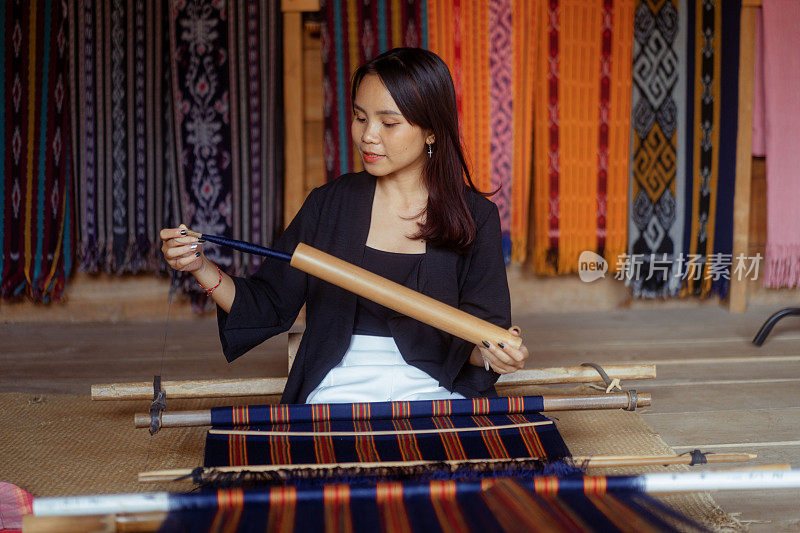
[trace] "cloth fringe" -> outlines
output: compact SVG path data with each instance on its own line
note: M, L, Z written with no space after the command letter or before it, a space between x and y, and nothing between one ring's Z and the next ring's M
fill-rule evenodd
M796 245L780 245L768 244L766 248L766 259L763 278L763 286L770 288L793 288L800 287L800 244Z

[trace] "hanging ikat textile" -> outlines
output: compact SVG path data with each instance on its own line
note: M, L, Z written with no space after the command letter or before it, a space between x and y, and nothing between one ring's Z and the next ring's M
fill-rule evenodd
M631 257L642 258L638 266L642 274L631 276L632 293L637 297L676 296L681 288L680 275L676 275L678 257L683 250L685 202L686 142L685 132L678 132L679 126L686 124L686 76L682 71L686 63L686 25L688 8L685 1L655 2L640 0L637 4L634 27L632 118L629 248ZM663 269L656 269L652 257L659 257Z
M0 41L0 88L3 92L0 108L0 150L2 163L0 181L0 298L10 298L24 294L38 302L60 298L72 266L74 253L73 194L71 179L68 73L68 13L64 3L52 0L11 0L0 3L0 25L3 29Z
M536 79L534 97L534 184L532 248L533 267L536 272L546 274L576 272L581 252L588 250L604 257L613 271L617 265L617 259L626 249L626 223L630 118L631 65L634 0L608 0L592 3L576 0L548 0L536 3L537 53L535 57Z
M737 132L739 3L707 0L673 2L640 1L636 12L633 69L634 82L632 120L631 196L628 279L635 297L664 297L690 294L705 296L714 293L725 296L732 268L732 227L736 137Z
M170 92L168 32L168 7L166 2L138 2L87 0L74 0L69 3L73 57L71 88L73 97L77 199L76 221L78 226L80 267L85 271L132 272L157 269L160 264L158 230L177 223L180 211L175 199L175 161Z
M692 98L693 112L691 134L691 167L688 176L692 185L691 214L688 255L689 261L684 262L688 293L700 296L712 294L726 295L734 261L732 255L733 196L735 184L738 90L739 20L741 6L739 1L705 0L697 3L689 14L689 25L694 37L689 41L693 46ZM685 267L693 260L700 264L696 269Z
M282 203L282 61L279 5L267 0L232 2L205 0L144 1L116 0L70 0L73 57L72 84L76 149L81 268L88 271L122 272L160 269L165 266L160 255L159 229L183 223L199 231L217 233L268 246L280 231ZM233 273L244 273L257 267L258 257L232 255L230 251L208 246L206 254Z
M350 81L355 70L362 64L383 52L396 47L427 47L427 11L426 0L381 0L370 2L351 0L321 0L320 4L325 20L321 28L321 39L323 70L323 96L325 131L324 136L324 154L327 179L331 180L347 172L362 170L361 160L351 141L350 130L352 107L350 100Z
M196 231L240 239L268 246L281 230L283 155L282 116L282 78L280 14L279 3L267 0L227 1L211 0L172 0L170 29L176 141L178 189L182 205L182 221ZM208 257L232 273L252 272L260 261L257 256L243 255L225 248L209 247L205 252Z

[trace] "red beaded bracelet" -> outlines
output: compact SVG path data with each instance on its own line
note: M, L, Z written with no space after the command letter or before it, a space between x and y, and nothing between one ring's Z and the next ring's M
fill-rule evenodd
M216 285L210 288L206 288L198 281L198 283L200 286L205 292L207 296L211 295L212 292L221 284L222 280L222 273L218 265L214 264L217 269L219 277L218 281Z

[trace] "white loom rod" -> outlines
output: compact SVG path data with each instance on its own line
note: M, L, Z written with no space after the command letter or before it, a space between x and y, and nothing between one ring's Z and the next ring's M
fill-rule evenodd
M157 492L155 493L141 493L60 497L33 498L33 515L38 516L75 516L135 513L165 512L170 511L170 492Z
M800 470L759 470L749 471L743 470L695 473L656 473L634 477L643 482L644 492L652 493L727 490L747 490L800 488ZM38 516L70 516L157 512L167 512L173 510L178 510L179 504L171 505L171 494L166 492L152 493L37 498L33 502L33 515ZM615 476L607 476L610 481Z
M655 473L642 475L644 482L644 492L649 493L700 491L772 489L800 488L800 469L788 470L756 470L739 469L728 471L692 472L682 473Z

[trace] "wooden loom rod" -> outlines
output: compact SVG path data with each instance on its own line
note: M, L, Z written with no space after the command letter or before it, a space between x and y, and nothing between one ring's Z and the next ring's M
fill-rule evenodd
M509 424L503 425L480 426L459 428L411 429L380 430L346 431L294 431L270 430L209 429L208 434L225 435L262 436L268 435L277 436L300 436L311 437L328 436L332 437L365 436L411 435L482 432L487 432L508 429L515 429L555 424L552 420Z
M305 244L299 242L289 263L295 268L431 326L478 345L484 340L496 345L502 342L518 348L523 340L513 335L507 330L404 286L377 275Z
M629 393L612 393L603 395L561 396L547 395L543 396L544 412L551 411L610 409L624 409L629 406L630 398ZM161 428L178 427L211 426L211 411L206 409L201 411L177 411L161 413ZM134 418L135 428L149 428L151 423L149 413L136 413ZM647 393L637 393L636 408L651 405L651 395Z
M395 468L446 465L456 468L473 464L489 464L496 463L512 465L517 462L539 459L532 457L527 458L429 461L422 460L410 461L361 462L333 463L260 465L209 467L203 469L203 474L226 473L261 473L297 470L319 470L377 468ZM660 466L690 464L692 459L689 455L677 456L576 456L569 458L576 466L594 468L638 466ZM187 481L193 473L195 469L170 469L138 473L138 482ZM746 462L758 457L754 454L744 453L733 453L729 454L710 454L705 457L709 463Z
M167 517L167 512L153 512L151 513L127 513L71 516L37 516L30 514L23 516L23 526L22 531L26 533L75 533L98 532L134 532L139 533L156 532L161 530Z
M192 380L181 381L168 380L161 382L168 398L211 398L280 395L283 391L286 382L284 378L259 378ZM577 367L555 367L535 369L526 369L501 376L497 384L498 392L514 387L543 384L602 382L601 376L593 368ZM153 396L153 382L128 383L93 384L91 388L92 400L150 400ZM656 377L656 366L651 364L602 365L610 377L628 380L649 379Z

